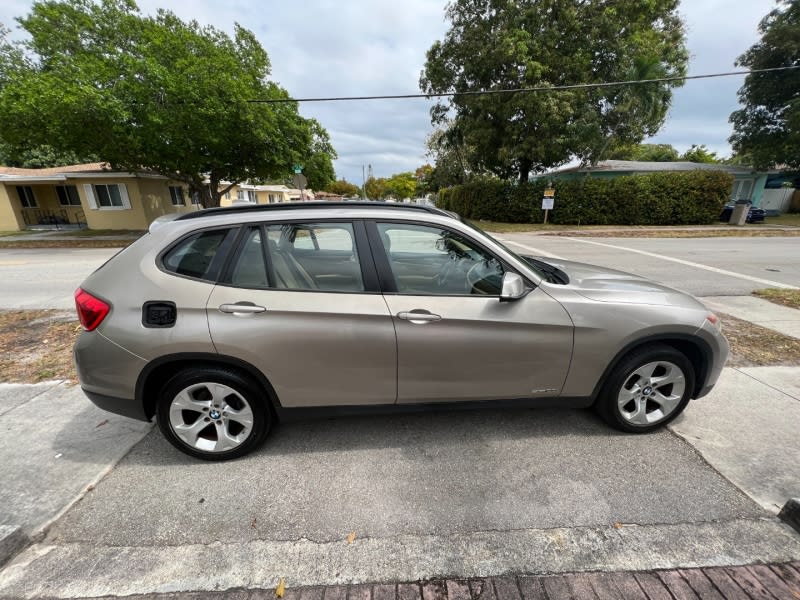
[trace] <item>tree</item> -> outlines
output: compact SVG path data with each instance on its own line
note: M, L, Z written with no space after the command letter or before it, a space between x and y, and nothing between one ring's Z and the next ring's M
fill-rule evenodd
M349 182L344 179L341 179L328 184L324 189L324 191L335 194L341 195L346 197L359 196L361 195L361 189L356 185Z
M5 69L0 76L8 81L0 89L0 138L14 149L50 145L59 153L98 157L116 169L153 172L186 183L205 206L216 206L227 189L220 183L282 177L296 163L304 163L313 156L315 125L299 116L296 103L286 102L270 104L250 102L257 99L286 100L289 93L270 80L269 57L252 33L236 24L233 38L213 27L182 21L169 11L159 10L155 17L143 17L133 0L36 0L29 15L18 20L31 39L23 45L30 59L22 68Z
M679 160L679 153L671 144L632 144L631 145L619 146L610 150L607 155L607 159L616 160L640 161L655 162L667 162Z
M457 93L447 101L441 101L430 111L433 125L451 122L474 152L466 157L471 172L490 172L502 177L516 176L526 182L531 171L539 172L562 164L571 159L596 160L612 139L614 144L635 143L656 132L663 122L676 82L644 84L641 90L633 90L631 85L544 92L462 95L467 92L617 81L628 79L632 73L654 73L667 77L684 75L688 58L683 25L677 12L678 0L649 0L645 2L587 2L583 0L452 0L445 11L451 26L444 39L430 47L419 84L426 93Z
M365 184L365 191L368 200L381 200L387 198L389 193L386 178L381 178L369 177Z
M398 200L403 200L408 198L412 198L416 196L417 180L414 172L403 172L394 174L386 181L387 195Z
M732 113L729 119L735 129L733 135L729 138L735 153L748 155L752 161L752 166L763 169L778 165L785 165L791 168L800 168L800 70L748 74L738 94L742 108ZM738 59L736 64L751 69L759 69L800 65L800 0L781 0L777 8L772 11L761 21L759 28L762 38Z
M435 165L427 183L428 190L434 192L440 189L464 183L470 179L471 173L466 165L470 162L468 157L472 156L472 149L467 147L463 144L463 137L453 124L437 128L426 140L427 151L426 155L434 160Z
M335 181L335 173L332 161L338 156L330 141L329 133L315 120L311 118L310 123L312 135L311 155L305 162L303 171L308 183L308 187L313 190L322 190Z
M717 157L716 153L711 151L703 144L700 145L692 144L691 148L684 153L680 158L681 160L699 163L722 163L721 159Z

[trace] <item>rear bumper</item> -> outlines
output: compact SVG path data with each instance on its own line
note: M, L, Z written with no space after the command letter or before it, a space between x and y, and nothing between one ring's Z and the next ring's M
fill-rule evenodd
M145 413L142 405L133 399L120 398L92 392L82 388L85 395L97 406L103 410L141 421L149 421Z

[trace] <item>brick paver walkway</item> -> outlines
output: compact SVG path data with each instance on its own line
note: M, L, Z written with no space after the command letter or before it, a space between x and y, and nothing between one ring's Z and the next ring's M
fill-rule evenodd
M609 599L658 600L726 599L731 600L800 600L800 561L794 563L637 572L593 573L578 573L544 576L514 576L390 584L287 588L283 600L575 600ZM275 600L275 591L259 589L131 596L124 600Z

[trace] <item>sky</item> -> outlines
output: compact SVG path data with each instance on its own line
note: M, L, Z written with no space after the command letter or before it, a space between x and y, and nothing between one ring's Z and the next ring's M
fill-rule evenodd
M232 33L235 21L253 31L270 56L273 78L295 97L307 97L419 93L418 82L428 48L445 34L444 0L304 0L295 3L278 0L194 0L178 2L167 0L138 0L138 4L144 13L153 13L159 8L168 8L185 20L194 19ZM360 185L363 171L370 164L376 177L387 177L396 172L411 171L425 163L425 139L432 130L428 114L432 102L424 99L300 104L301 115L317 118L328 131L339 156L334 165L338 176ZM687 29L690 58L689 75L732 71L736 58L758 40L757 24L775 5L774 0L683 0L680 9ZM736 93L744 77L691 81L675 91L671 110L663 129L649 142L671 144L682 152L693 144L703 144L723 157L730 154L728 117L738 106ZM15 28L14 18L29 13L30 0L1 0L0 23Z

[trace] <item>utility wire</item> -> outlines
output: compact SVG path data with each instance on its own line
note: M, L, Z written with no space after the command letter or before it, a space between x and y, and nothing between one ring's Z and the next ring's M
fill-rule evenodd
M776 72L800 69L800 65L790 66L688 76L681 76L653 79L634 80L610 82L604 82L521 88L455 92L384 95L304 98L258 99L247 100L248 103L257 103L272 104L296 102L329 102L375 100L447 97L509 94L518 93L541 92L612 87L619 86L634 85L715 78L771 72Z

